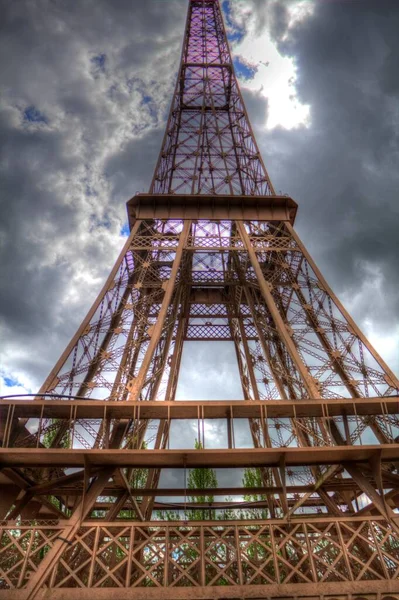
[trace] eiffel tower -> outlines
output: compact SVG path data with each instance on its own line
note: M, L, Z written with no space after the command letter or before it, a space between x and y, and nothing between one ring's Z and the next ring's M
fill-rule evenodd
M163 142L149 193L137 194L127 204L131 234L96 301L38 393L25 399L3 398L0 402L0 600L177 599L390 600L399 597L399 437L398 379L372 347L327 284L293 227L298 205L290 197L276 194L259 152L236 79L218 0L190 0L179 72ZM175 400L184 341L227 341L234 345L244 400L204 401ZM256 474L257 486L205 487L187 491L187 475L226 468L233 474L245 468ZM173 428L180 423L186 430L196 429L197 447L179 449L174 441ZM159 486L161 474L173 469L181 475L182 487ZM213 448L207 439L208 425L221 422L219 448ZM163 519L159 506L173 508ZM177 501L159 503L159 497Z

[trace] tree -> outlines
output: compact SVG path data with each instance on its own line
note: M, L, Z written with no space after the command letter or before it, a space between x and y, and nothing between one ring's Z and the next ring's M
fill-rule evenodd
M190 470L187 482L187 490L217 488L218 484L215 470L210 468L196 468ZM202 520L215 519L215 510L208 510L201 508L195 508L187 511L187 516L188 520ZM215 497L211 495L190 495L189 500L190 502L203 504L208 503L213 503ZM199 450L202 449L202 444L196 438L195 443L195 449Z
M263 482L261 472L259 468L246 468L242 480L243 486L247 488L258 487L263 487ZM266 519L270 516L267 508L253 508L242 511L240 516L244 519ZM246 502L251 502L266 501L267 499L266 495L248 494L243 496Z
M218 484L215 470L210 468L197 468L189 470L186 488L186 492L190 490L217 488ZM215 509L208 510L204 508L192 508L185 512L186 519L191 521L200 520L208 520L215 519ZM205 504L214 502L214 496L210 495L186 495L188 502ZM179 514L173 511L157 511L157 517L162 520L179 520ZM196 438L194 447L198 450L202 448L202 444Z

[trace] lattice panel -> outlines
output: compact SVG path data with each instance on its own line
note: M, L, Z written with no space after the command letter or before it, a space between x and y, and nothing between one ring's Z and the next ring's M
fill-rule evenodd
M261 195L273 194L273 189L259 153L237 83L218 2L190 1L189 15L181 65L163 144L150 191L154 193L224 194Z
M129 524L95 525L82 527L71 545L67 547L57 565L47 579L48 587L112 588L175 587L223 586L321 583L396 580L399 574L399 546L388 525L382 520L331 523L320 521L287 525L215 524L201 525L154 524L150 526ZM56 529L30 529L25 526L16 531L6 527L1 530L0 573L3 590L26 586L30 572L34 571L60 532Z
M252 222L247 225L250 242L255 251L261 270L281 315L303 361L317 386L322 397L351 397L391 395L396 392L395 384L379 364L373 354L339 310L334 299L318 278L302 249L286 224ZM274 368L276 375L287 389L288 395L292 397L305 393L288 357L287 368L277 354L284 356L285 349L279 351L275 350L276 363ZM274 323L270 318L262 297L252 289L251 293L263 328L272 339L279 335ZM238 255L239 267L245 274L245 279L255 287L259 285L252 264L239 251ZM271 232L278 241L278 247L274 248L271 238Z
M398 479L397 449L399 420L391 398L399 394L399 381L361 333L321 275L292 226L297 206L290 198L276 196L256 143L237 82L218 0L189 0L189 10L179 71L166 130L149 195L128 202L131 233L105 285L79 329L50 374L27 413L10 400L0 426L3 477L10 482L1 510L10 520L0 523L0 597L34 600L47 586L46 595L112 594L144 600L216 597L313 600L392 600L399 598ZM204 401L192 412L171 417L185 340L228 341L234 344L243 397L259 407L238 425L231 405L212 418L224 421L218 443L245 465L257 465L256 501L229 510L230 521L211 520L231 504L229 500L201 508L210 521L151 522L161 469L171 465L187 469L188 450L174 450L169 431L174 418L195 421L202 446L194 460L231 460L227 453L207 449ZM25 522L17 519L40 515L61 516L61 522ZM150 402L168 400L162 418ZM368 398L369 414L354 400ZM285 412L266 413L283 405L272 401L286 401ZM184 503L168 504L186 513L186 489ZM52 412L46 404L50 393L55 401ZM398 594L383 597L388 586ZM88 405L88 398L105 401Z
M4 527L0 525L0 589L9 589L25 587L33 573L37 571L38 567L43 559L53 546L55 541L60 534L62 529L54 527L28 527L15 525L12 529L8 526Z
M182 336L191 340L231 340L235 342L241 367L241 379L246 397L271 399L280 397L297 398L310 397L305 383L282 339L261 292L258 279L235 223L231 221L196 221L191 224L171 302L141 395L141 399L162 399L168 390L168 375L179 323L184 313L189 317ZM92 317L84 326L64 363L42 390L71 395L122 400L128 397L150 343L152 332L158 320L165 291L182 231L182 221L143 221L132 238L112 281L104 292ZM315 273L301 245L286 223L251 221L246 226L260 269L287 330L320 396L325 398L387 396L398 392L393 379L380 365L372 351L341 312L334 299ZM372 428L380 441L389 439L391 434L384 424L376 422ZM354 442L361 432L351 431L351 438ZM209 296L196 303L199 292Z
M126 399L129 389L129 383L137 374L150 341L152 330L157 321L166 283L168 282L182 228L182 221L154 222L143 222L137 226L137 236L130 237L127 249L116 265L115 273L93 307L93 313L80 329L66 356L62 359L57 372L48 379L41 391L76 396L117 399ZM175 326L177 309L179 305L179 294L175 293L176 304L170 307L168 317L165 323L163 340L167 339L167 331ZM159 369L163 368L162 355L163 349L159 347L152 366L152 379L161 376Z

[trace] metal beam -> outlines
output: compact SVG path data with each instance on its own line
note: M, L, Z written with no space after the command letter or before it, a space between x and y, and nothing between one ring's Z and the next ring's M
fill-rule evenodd
M211 195L201 195L201 202L198 201L198 197L189 195L151 194L139 193L127 202L127 209L130 225L134 225L135 219L205 219L236 220L287 221L294 223L297 210L297 203L291 198L287 196L271 195L267 196Z
M94 449L90 450L74 449L42 449L30 448L28 452L25 448L0 449L0 463L4 466L33 466L85 467L85 461L93 467L110 466L148 468L185 468L208 467L219 468L279 466L284 458L286 466L320 465L345 464L346 462L367 463L380 451L382 462L399 461L399 443L375 446L337 446L270 448L230 449L227 453L224 449L178 450Z
M268 400L190 401L138 401L108 402L100 400L64 400L48 396L33 400L10 398L0 399L0 420L5 419L8 411L13 410L14 417L23 418L57 418L70 419L72 407L76 419L100 419L104 418L127 419L197 419L199 413L206 419L241 418L260 418L265 415L269 418L293 418L316 417L327 418L337 416L366 416L392 414L399 414L399 396L392 397L345 399Z
M297 583L285 584L220 586L176 587L168 587L105 588L70 588L46 589L40 590L36 596L36 600L93 600L93 596L98 600L152 600L206 600L242 599L270 600L287 599L294 596L299 599L307 596L312 600L322 600L327 595L339 597L340 599L351 600L351 595L358 594L366 595L369 600L383 600L390 593L399 593L399 580L368 580L366 581L353 581L322 583ZM25 590L0 590L0 600L25 600ZM374 599L370 594L375 594Z

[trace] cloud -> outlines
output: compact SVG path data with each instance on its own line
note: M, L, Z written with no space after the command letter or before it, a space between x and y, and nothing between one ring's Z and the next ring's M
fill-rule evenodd
M151 2L146 10L135 10L130 2L91 2L65 7L46 0L3 4L0 53L8 59L3 61L0 88L0 144L1 209L0 244L2 254L0 304L1 366L11 375L28 374L32 389L38 387L98 292L122 245L121 232L126 221L125 203L137 189L147 189L161 141L161 122L166 114L177 65L184 17L181 2L169 2L167 12L161 3ZM141 150L149 147L146 157ZM153 136L157 149L150 143Z
M238 400L243 399L234 347L231 342L215 342L211 343L187 341L184 346L181 369L177 391L177 398L181 400Z
M279 128L263 133L260 139L267 164L276 188L289 193L299 202L298 230L333 287L364 328L371 327L381 331L382 337L398 328L399 286L397 228L399 220L397 197L399 178L397 166L399 157L399 122L397 109L399 74L392 64L399 59L399 45L396 33L399 25L399 6L388 0L382 3L364 2L315 3L312 14L290 26L287 15L271 28L280 52L294 59L297 75L295 87L300 102L310 105L311 127L288 131ZM393 346L385 343L377 348L399 370L398 339Z
M243 87L241 90L246 108L251 117L251 124L255 127L264 128L268 117L268 99L263 95L261 90L253 90Z
M40 385L97 294L122 245L126 215L124 203L137 191L148 190L160 147L178 64L187 2L183 1L133 3L126 1L94 0L66 5L45 0L2 2L2 31L0 53L4 57L0 81L0 155L1 201L0 245L2 256L0 302L1 368L5 375L33 390ZM317 2L299 18L292 13L296 3L237 0L223 5L228 14L230 34L235 45L243 44L250 19L256 19L257 35L269 35L281 56L293 60L297 77L292 90L301 103L311 106L309 126L265 129L269 107L268 91L242 89L274 187L290 194L299 202L298 230L335 290L398 370L398 342L391 343L399 322L397 222L398 158L398 40L399 12L396 2ZM227 356L224 364L227 369L235 357Z

